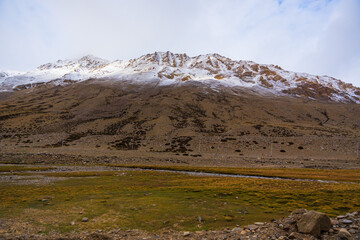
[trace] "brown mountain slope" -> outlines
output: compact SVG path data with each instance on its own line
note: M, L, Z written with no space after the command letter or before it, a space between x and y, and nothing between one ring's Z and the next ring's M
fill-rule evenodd
M258 95L254 92L245 91L241 88L220 88L216 89L200 84L189 83L178 86L135 85L124 82L111 83L98 80L90 80L80 83L63 86L44 86L15 92L0 99L0 115L1 149L2 153L57 153L88 156L113 156L129 163L156 159L164 162L190 164L196 162L202 165L242 165L244 161L248 164L318 167L336 166L343 167L359 167L359 163L356 159L356 144L360 136L360 105L312 101L295 98ZM312 162L312 159L326 159L320 164Z

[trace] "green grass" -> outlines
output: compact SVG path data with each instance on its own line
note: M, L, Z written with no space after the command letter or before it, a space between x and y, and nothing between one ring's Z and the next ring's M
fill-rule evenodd
M274 180L193 176L174 173L141 171L113 172L99 172L51 173L51 176L70 177L65 180L46 185L18 185L0 184L0 217L4 222L9 221L21 224L26 222L38 232L47 233L54 231L65 233L72 231L122 229L138 229L154 232L167 228L179 230L221 229L227 227L250 224L256 221L266 221L288 215L292 210L300 208L311 209L327 213L331 216L339 215L351 211L359 210L360 184L333 183L333 184L313 182ZM88 217L90 221L85 223L81 222L82 217ZM205 221L200 224L197 219L198 215ZM75 221L75 225L71 225L71 221Z

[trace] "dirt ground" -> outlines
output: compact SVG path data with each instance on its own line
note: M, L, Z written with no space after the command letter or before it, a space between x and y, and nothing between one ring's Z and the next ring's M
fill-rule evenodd
M2 152L0 155L0 163L42 164L78 164L82 165L97 164L106 164L110 163L115 164L123 164L132 165L136 164L141 165L162 165L212 167L269 167L292 168L308 168L331 169L360 169L360 160L356 159L338 159L290 158L266 158L244 157L230 158L232 157L220 158L194 158L183 156L168 157L167 154L153 154L147 157L129 157L120 155L108 156L93 156L86 154L82 155L69 153L65 154L49 153L6 153Z

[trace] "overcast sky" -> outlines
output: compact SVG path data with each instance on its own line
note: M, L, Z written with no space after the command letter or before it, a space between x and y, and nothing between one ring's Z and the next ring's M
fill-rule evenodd
M176 53L186 53L191 56L208 53L218 53L236 60L252 60L259 63L276 64L288 70L333 76L360 87L360 0L148 0L0 0L0 70L30 70L42 64L60 59L76 58L88 54L111 60L136 58L144 54L156 51L170 51Z

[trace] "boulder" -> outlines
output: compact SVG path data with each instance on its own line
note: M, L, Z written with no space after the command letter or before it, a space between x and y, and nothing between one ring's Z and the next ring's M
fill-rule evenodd
M305 213L297 223L297 227L299 232L307 234L310 234L316 237L320 236L321 232L324 231L329 231L331 227L331 221L329 217L326 214L314 211L310 211Z

